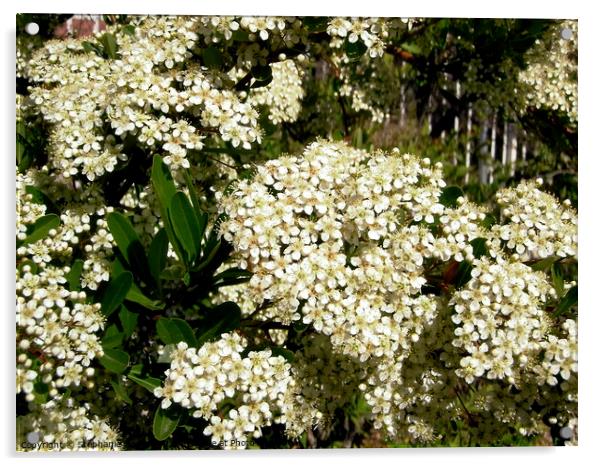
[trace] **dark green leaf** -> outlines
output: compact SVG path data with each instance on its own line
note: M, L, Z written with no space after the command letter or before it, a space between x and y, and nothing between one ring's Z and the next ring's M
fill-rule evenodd
M554 288L559 298L564 295L564 283L563 276L560 264L554 263L551 268L551 272L552 282Z
M198 343L200 347L207 342L217 338L223 333L229 332L239 327L241 316L241 311L238 305L233 302L226 302L208 311L207 315L202 318L198 333Z
M160 301L156 300L152 300L143 294L141 290L135 285L137 284L133 284L125 297L125 300L139 304L144 307L151 310L162 310L166 305Z
M108 348L104 350L104 355L99 358L99 362L108 370L115 373L120 374L124 372L127 367L129 363L129 355L125 352L118 349Z
M187 259L187 263L190 265L195 261L200 252L200 241L201 237L200 232L200 226L196 214L191 205L186 195L182 192L177 192L173 197L168 210L170 222L174 230L177 239L186 253Z
M166 211L169 206L172 198L177 191L177 190L168 167L164 164L160 155L155 155L153 159L152 171L151 176L153 187L161 205Z
M104 53L107 58L112 59L117 59L117 45L116 40L114 34L106 33L101 36L99 40L103 47Z
M68 286L70 291L79 291L81 288L81 275L83 268L83 260L77 259L72 264L69 272L64 276L67 280Z
M102 339L102 344L103 348L114 348L119 346L123 343L124 333L120 332L115 324L112 324L106 329L105 334Z
M126 389L121 380L122 379L116 379L118 380L113 380L111 381L111 385L113 388L118 398L131 405L132 401L128 394Z
M181 416L179 411L174 406L164 411L159 404L155 413L153 423L153 434L157 440L162 441L170 437L177 427Z
M457 199L464 195L462 189L456 186L450 186L443 189L440 196L439 201L442 204L446 207L453 208L457 207Z
M204 269L213 259L219 250L221 245L221 241L213 242L209 241L206 246L204 253L202 257L202 262L194 270L200 271Z
M157 334L162 341L166 344L176 344L183 341L187 343L189 347L197 347L197 340L191 327L186 321L178 318L160 318L156 323Z
M209 68L219 69L222 65L224 63L224 59L220 51L214 46L209 46L203 50L202 55L203 61L205 65Z
M346 54L349 59L353 61L360 59L364 55L367 50L367 47L362 40L358 39L357 41L353 43L348 40L345 41L344 48Z
M531 269L538 271L545 271L549 269L554 263L560 259L559 257L554 256L550 256L535 263L531 265Z
M126 34L131 36L135 36L136 29L134 25L128 24L130 25L127 25L123 26L122 31Z
M166 265L168 249L168 238L165 229L161 228L157 233L153 239L149 248L148 259L150 271L156 282L159 283L161 274Z
M273 346L275 347L271 347L272 354L275 356L281 356L289 362L293 362L295 357L295 353L287 349L281 347Z
M462 261L459 265L455 280L455 284L456 288L460 288L466 284L471 278L471 274L473 267L468 261Z
M49 214L38 218L30 228L30 232L21 244L26 245L24 244L34 243L43 238L47 236L47 235L51 229L56 229L60 224L60 218L55 214Z
M577 304L578 300L578 287L579 286L575 285L567 291L566 295L563 297L557 306L555 312L555 316L560 316L568 312L571 308Z
M146 375L144 375L144 369L142 364L137 364L131 368L127 376L131 380L137 384L148 390L149 392L154 393L154 389L161 386L161 380L157 378Z
M472 246L473 252L473 256L478 259L479 258L483 256L488 254L488 251L485 238L476 238L469 242Z
M177 241L174 231L168 216L168 210L172 198L177 191L168 167L164 164L160 155L154 155L151 176L153 187L159 201L161 215L168 238L180 260L184 261L185 258L184 253Z
M132 274L128 271L125 271L111 280L103 295L101 302L101 310L104 315L107 316L111 315L122 303L128 293L133 282Z
M257 88L266 86L271 83L273 78L271 66L267 65L255 65L251 70L251 74L255 81L251 86L251 88Z
M233 285L243 283L247 281L251 278L253 274L246 270L237 267L233 267L222 272L213 277L213 286L218 287Z
M315 16L317 17L303 17L302 21L304 26L312 33L326 31L329 19L328 17L321 17Z
M138 318L138 314L134 312L129 311L126 307L122 305L119 312L119 317L120 321L125 337L129 338L132 334L136 327Z
M102 56L102 52L99 46L95 44L88 41L84 41L83 43L82 41L82 46L85 52L90 53L94 53L100 56Z
M107 222L111 233L117 245L119 250L132 269L140 278L145 279L149 278L149 268L144 248L139 239L128 218L124 215L118 212L112 212L107 215Z
M34 400L36 403L41 404L45 403L48 399L49 393L49 389L48 385L40 381L34 382L34 391L33 389Z
M199 224L200 234L200 240L202 244L204 237L205 231L208 221L208 214L202 211L200 207L200 204L193 181L188 171L186 171L185 175L187 186L192 204L194 210Z

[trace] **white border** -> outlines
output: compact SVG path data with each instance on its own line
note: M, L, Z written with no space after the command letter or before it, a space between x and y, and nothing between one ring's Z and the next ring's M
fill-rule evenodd
M239 1L225 0L146 0L142 1L106 0L102 2L19 0L18 4L6 5L11 0L5 0L2 10L2 89L1 98L3 143L1 212L3 241L2 294L4 318L2 322L5 352L4 383L0 384L6 409L0 437L7 461L44 461L44 465L82 463L101 464L105 461L142 460L148 466L173 461L222 463L244 465L285 463L289 466L319 462L342 462L362 465L373 460L384 463L455 464L486 466L530 463L537 464L589 464L601 454L597 449L602 431L599 394L602 390L600 350L602 304L597 301L597 294L602 286L602 263L598 238L602 232L596 217L599 212L601 160L599 139L602 103L600 99L600 49L602 30L593 1L573 0L569 1L545 0L540 2L523 0L483 1L449 0L407 2L402 0L370 0L362 2L339 0L304 0L296 2L256 0ZM15 16L17 12L44 13L66 13L227 14L389 16L565 18L579 18L579 96L580 106L579 165L580 306L581 310L579 342L580 350L580 388L579 447L569 448L443 449L284 451L214 452L129 452L118 454L97 454L15 455L14 450L14 280L13 258L14 250L14 83L12 71L15 60Z

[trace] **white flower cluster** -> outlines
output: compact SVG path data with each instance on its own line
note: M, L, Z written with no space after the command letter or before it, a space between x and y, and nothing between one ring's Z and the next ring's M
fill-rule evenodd
M253 295L276 302L275 306L264 313L264 317L287 323L301 318L320 332L331 336L334 346L365 361L372 355L382 356L396 350L407 329L400 328L404 305L422 307L425 297L414 298L426 281L422 276L424 257L447 257L471 247L465 243L457 250L451 250L447 240L437 240L424 226L408 225L411 221L433 223L435 215L445 212L438 199L443 184L440 165L432 167L428 161L397 153L372 155L339 143L318 142L308 146L302 157L282 157L259 166L254 180L240 182L235 192L221 201L221 209L229 217L221 226L225 239L231 242L240 258L240 265L254 272L250 285Z
M490 243L496 251L502 244L510 251L516 260L525 261L545 258L550 256L567 257L577 255L577 215L567 199L561 205L555 197L539 189L541 185L541 180L522 181L518 186L500 190L496 195L496 202L500 206L502 219L508 222L501 225L494 225L491 230Z
M577 102L578 95L577 72L577 66L578 32L577 21L569 20L561 23L552 29L551 44L538 40L532 50L532 59L527 69L520 73L520 79L527 89L526 94L526 105L553 110L557 110L566 114L572 124L576 125L578 117Z
M298 67L293 60L286 60L271 64L273 79L269 85L261 88L251 90L250 96L248 102L254 106L265 105L269 109L269 113L268 117L273 124L278 124L284 122L292 122L296 120L301 110L301 102L304 95L304 91L302 85L302 72Z
M224 237L234 245L238 265L254 273L249 283L225 295L245 295L245 314L253 313L256 319L286 323L299 320L329 338L333 353L364 365L350 384L357 384L369 404L376 427L384 429L390 438L409 438L422 442L433 442L445 428L440 419L467 417L476 426L473 416L487 417L490 428L481 438L495 439L500 426L519 425L527 433L542 432L541 416L528 412L529 403L542 398L556 399L569 418L575 410L576 353L571 350L574 339L553 337L550 317L546 316L545 302L556 295L546 276L517 261L518 257L506 257L494 240L504 226L495 226L489 232L484 225L486 211L460 196L455 207L445 207L438 202L443 184L439 167L406 154L368 154L339 143L317 142L308 146L301 157L286 156L257 167L255 178L239 182L234 191L220 200L220 209L228 216L221 226ZM431 267L452 260L472 263L471 279L449 299L423 293ZM327 426L331 411L313 400L309 384L306 400L301 385L286 396L291 407L287 429L291 434L311 425ZM461 392L449 391L449 387L473 385L481 381L468 415ZM570 382L559 394L546 389L556 374L570 370ZM486 237L492 256L475 259L470 240ZM539 221L561 215L555 203L545 202L537 206ZM502 192L500 199L506 199L510 192L527 192L539 200L544 194L522 186ZM521 387L522 398L513 399L496 381ZM517 215L513 222L528 230L530 215ZM297 359L292 366L292 375L305 373ZM272 306L252 311L267 300ZM527 201L516 206L519 210L533 204ZM499 393L497 402L491 393Z
M384 54L386 44L385 42L388 37L390 20L386 18L355 18L337 17L330 20L327 27L327 33L335 38L346 39L351 43L356 43L359 39L367 47L369 56L373 58L380 57Z
M224 87L219 78L214 78L189 60L198 39L196 19L181 17L151 17L140 22L134 36L117 29L113 30L118 46L119 59L107 60L84 48L84 40L50 41L34 54L28 65L28 78L40 86L31 88L31 98L39 111L52 128L50 140L50 166L59 170L66 178L82 172L90 181L114 170L118 163L129 158L124 154L123 142L128 135L134 136L141 148L163 153L165 162L174 168L189 166L187 151L202 149L206 134L218 134L221 140L249 149L252 143L260 140L260 131L257 125L258 114L251 105L242 101L236 92ZM105 135L107 122L114 134Z
M43 404L33 406L33 411L17 419L17 450L22 451L111 451L120 450L119 434L103 419L89 414L87 405L77 406L71 398L66 401L53 400Z
M290 377L290 364L281 356L272 355L271 350L249 351L246 356L242 354L246 341L235 333L222 335L216 342L206 343L198 349L188 347L186 343L180 342L171 354L171 366L166 372L166 383L155 390L155 396L164 398L161 405L165 410L173 403L177 403L186 408L194 409L193 417L201 417L211 422L205 429L204 434L212 437L212 443L244 449L248 436L261 437L261 428L279 421L277 413L283 410L284 395L292 381ZM229 400L234 406L223 418L215 414L223 400Z
M554 290L548 282L544 273L533 271L530 267L518 262L508 262L499 255L496 260L476 259L471 274L472 278L464 287L456 292L450 301L456 311L451 320L457 325L453 345L462 349L467 355L460 360L460 368L455 371L470 384L478 377L486 377L490 379L505 379L511 384L515 383L519 373L528 366L538 363L532 359L541 351L547 330L548 322L542 305L548 296L555 296Z
M562 330L566 335L563 339L555 335L548 335L547 340L541 343L545 351L543 359L539 366L536 366L535 371L551 386L557 385L559 380L556 376L560 375L562 381L570 380L575 381L578 370L577 324L577 322L571 319L567 319L562 325ZM561 389L564 383L561 383Z

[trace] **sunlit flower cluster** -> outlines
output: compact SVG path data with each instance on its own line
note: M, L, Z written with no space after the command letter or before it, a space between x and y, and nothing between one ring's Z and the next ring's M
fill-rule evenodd
M577 62L578 34L577 21L570 20L562 22L556 27L552 28L550 41L538 40L533 48L531 61L527 69L519 77L526 87L526 105L562 112L567 116L572 124L576 125L578 117L577 107L578 103Z
M335 38L346 39L349 43L353 44L360 41L367 47L369 56L373 58L378 57L383 55L386 44L385 42L388 36L389 20L385 18L353 18L337 17L329 21L327 29L327 33Z
M250 148L252 143L260 140L260 131L257 125L258 114L251 105L242 101L236 92L224 85L219 77L214 77L189 60L197 40L196 21L190 18L153 17L140 22L134 36L119 30L114 31L118 48L118 59L108 60L85 48L83 40L51 41L35 53L28 65L28 78L41 86L32 88L30 97L53 130L50 136L50 165L69 177L82 172L91 181L114 169L128 158L122 146L130 135L143 150L161 152L166 163L174 168L189 167L188 150L202 150L206 136L215 134L235 147ZM108 123L113 133L106 136L105 130Z
M444 256L448 254L447 242L437 242L427 228L408 224L412 221L434 223L434 215L445 212L438 199L443 183L439 166L431 166L429 161L398 153L373 155L336 143L317 142L309 146L301 157L282 157L258 167L254 180L240 182L233 194L222 201L222 209L230 218L221 225L225 238L234 244L242 265L255 273L249 284L255 295L274 302L276 306L263 316L287 323L299 319L330 337L336 347L365 361L372 355L380 356L396 349L406 330L398 325L404 318L401 302L411 306L415 298L421 302L426 297L412 298L426 281L422 276L424 256Z
M451 320L457 325L453 345L462 349L466 355L460 361L460 368L455 372L470 384L478 377L486 377L490 379L505 379L510 383L514 383L519 372L529 364L534 365L533 357L542 349L542 343L547 332L549 321L545 314L543 307L547 297L556 294L542 272L536 272L522 263L507 262L499 256L494 262L484 258L475 260L471 274L472 278L462 289L457 291L450 301L456 311Z
M501 210L501 217L505 223L498 225L493 225L491 233L491 244L496 250L502 245L510 251L516 259L523 261L538 259L543 259L550 256L567 257L577 255L577 215L567 199L561 205L556 198L540 189L542 180L522 181L517 187L500 190L496 195L496 201Z
M173 402L193 410L193 417L201 417L211 422L204 431L216 445L240 447L246 444L245 440L250 436L261 437L261 427L271 425L277 418L277 413L283 409L283 397L291 381L289 372L290 366L282 356L273 356L270 350L243 352L246 341L236 334L223 334L218 341L205 344L198 349L190 348L183 342L179 343L171 354L171 366L166 372L165 384L155 390L155 396L163 398L162 407L167 409ZM230 400L233 406L223 418L216 415L217 407L225 400Z
M103 419L89 414L87 405L77 406L71 398L66 401L54 400L33 407L33 411L17 419L17 450L24 451L112 451L120 450L120 440L117 432Z
M277 124L284 122L291 122L296 120L301 109L301 101L304 95L304 91L302 85L302 73L292 59L271 64L273 79L269 85L252 91L250 97L249 101L253 106L264 105L269 109L269 118L272 123Z

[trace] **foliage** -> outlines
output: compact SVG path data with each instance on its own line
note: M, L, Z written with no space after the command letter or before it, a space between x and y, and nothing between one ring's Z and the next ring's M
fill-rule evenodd
M55 15L19 15L17 28L36 20L44 33L34 38L19 32L17 43L17 271L17 444L19 449L105 449L294 448L367 446L504 445L576 442L577 402L576 23L545 20L106 16L106 29L90 37L55 39L48 33L67 18ZM551 47L563 69L547 70L545 55ZM557 36L569 27L572 39L560 44ZM526 157L517 157L517 148L519 138Z

